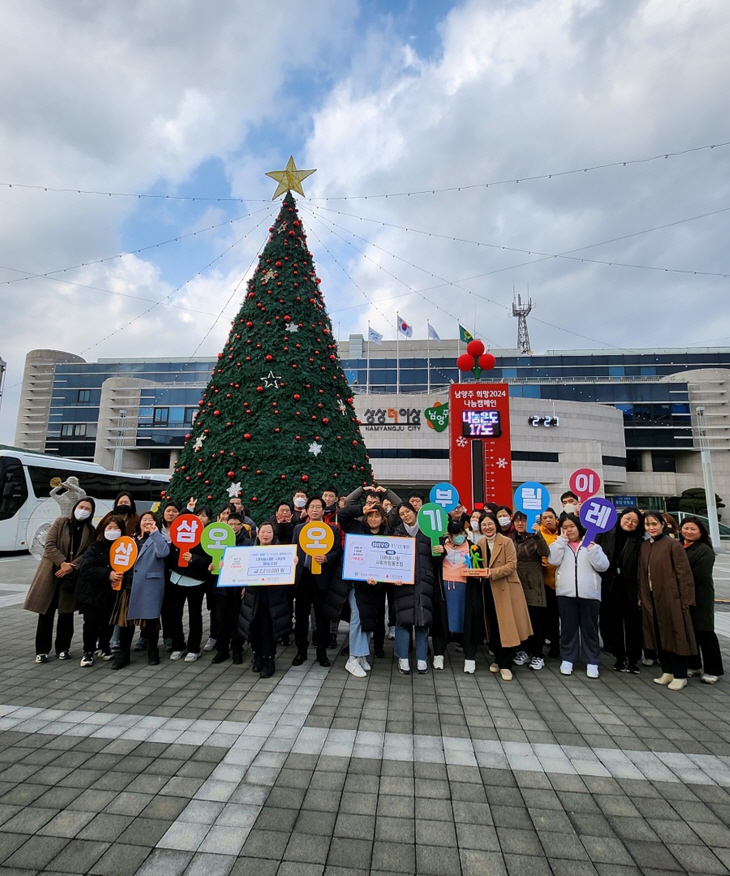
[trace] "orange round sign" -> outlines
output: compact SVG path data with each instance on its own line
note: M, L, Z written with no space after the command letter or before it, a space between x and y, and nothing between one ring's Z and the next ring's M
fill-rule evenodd
M138 552L136 543L134 539L128 536L122 536L114 541L111 547L110 554L110 565L115 572L123 573L131 569L136 561Z

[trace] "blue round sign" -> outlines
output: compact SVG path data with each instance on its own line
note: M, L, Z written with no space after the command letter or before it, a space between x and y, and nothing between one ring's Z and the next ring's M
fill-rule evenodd
M429 496L429 501L440 506L447 512L452 511L459 503L459 495L457 489L451 484L447 482L441 482L432 487Z
M514 501L515 509L520 511L526 515L528 529L532 528L536 522L538 516L550 506L550 497L548 489L542 484L538 482L526 482L517 487L514 496Z

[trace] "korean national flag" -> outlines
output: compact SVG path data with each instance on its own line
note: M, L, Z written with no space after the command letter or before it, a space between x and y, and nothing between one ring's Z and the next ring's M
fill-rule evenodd
M410 338L412 335L412 326L408 325L398 314L397 319L398 327L398 331Z

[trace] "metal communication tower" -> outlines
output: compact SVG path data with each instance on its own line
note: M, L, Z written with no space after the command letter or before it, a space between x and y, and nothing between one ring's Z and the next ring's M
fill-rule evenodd
M518 318L518 338L517 345L522 355L530 355L531 349L527 322L527 318L532 309L532 303L530 298L524 305L519 294L513 299L512 310L512 316Z

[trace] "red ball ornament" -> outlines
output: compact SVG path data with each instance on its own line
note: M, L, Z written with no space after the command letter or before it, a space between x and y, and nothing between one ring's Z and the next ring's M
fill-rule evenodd
M271 354L267 354L265 357L265 359L268 363L269 362L273 361L273 357Z
M229 471L227 474L229 478L233 478L235 476L235 472L233 471Z
M486 353L479 356L479 367L485 370L490 370L495 367L496 363L496 358L490 353Z
M306 483L307 481L308 483L309 479L308 475L302 475L301 478L302 481Z
M215 410L213 415L217 417L220 416L220 412L219 410Z
M329 419L327 417L323 417L322 420L323 424L327 424L329 423Z
M474 367L474 357L467 354L463 354L457 358L457 366L460 371L467 372L472 371Z
M249 433L244 433L244 436L243 436L246 441L251 440L251 434Z
M352 441L353 446L357 446L358 444L357 438Z
M262 386L258 386L256 391L260 393L264 391L264 387Z
M300 395L298 394L294 394L293 397L293 399L297 401L300 400Z
M485 346L481 340L473 339L467 345L466 350L469 355L475 358L479 358L483 354L485 350Z

